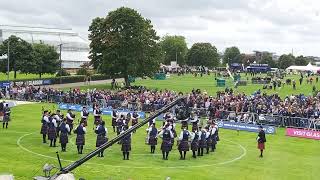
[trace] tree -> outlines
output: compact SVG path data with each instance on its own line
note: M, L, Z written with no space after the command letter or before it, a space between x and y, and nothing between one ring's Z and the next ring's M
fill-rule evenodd
M264 53L261 58L262 58L260 63L263 64L268 64L270 67L275 68L277 67L277 63L274 61L271 53Z
M33 60L28 63L29 68L26 69L21 72L39 74L40 79L42 75L42 74L46 73L51 74L53 74L57 72L60 68L59 54L57 52L54 47L46 44L41 43L37 44L33 44L33 48L32 57Z
M290 66L294 64L295 62L295 57L291 54L285 55L287 54L284 54L279 57L278 65L280 69L285 69Z
M177 64L181 65L185 64L185 61L188 50L187 45L185 38L186 37L180 36L173 36L165 35L160 42L160 45L162 50L164 54L164 59L163 63L169 65L171 61L176 61L177 58Z
M240 55L240 62L245 66L247 66L255 61L256 57L255 59L255 56L242 53Z
M129 76L139 77L146 76L152 76L159 68L160 52L160 48L157 42L159 38L154 30L150 20L143 18L138 12L131 8L121 7L114 11L112 11L104 18L94 18L89 28L89 39L91 40L90 47L90 57L94 68L100 72L113 77L120 76L124 78L127 86L129 86Z
M195 43L191 48L188 53L187 56L187 64L193 66L199 66L214 67L218 66L219 62L219 56L216 47L211 45L210 43Z
M310 61L310 59L301 55L301 56L296 57L295 60L295 65L299 66L303 66L307 65Z
M225 50L223 58L223 63L226 64L237 63L241 63L240 55L240 51L237 47L233 46L234 47L230 47Z
M8 44L9 42L9 57L10 63L9 61L10 67L9 71L14 71L14 77L16 80L16 72L20 70L21 71L27 71L27 69L31 67L29 65L32 60L32 45L18 37L12 35L7 39L0 45L0 56L8 54Z

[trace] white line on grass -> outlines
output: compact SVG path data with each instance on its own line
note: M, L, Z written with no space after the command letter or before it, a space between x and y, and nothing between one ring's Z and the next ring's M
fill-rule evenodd
M168 168L172 169L177 168L193 168L210 167L216 165L223 165L231 163L239 160L246 156L247 152L246 148L241 145L241 144L228 140L224 139L224 141L227 141L240 147L242 151L242 154L239 156L233 159L226 161L218 163L209 164L205 164L192 166L188 165L189 166L177 166L157 167L152 167L152 169L161 169ZM30 153L38 156L47 158L52 159L56 159L56 157L49 156L42 154L34 152L28 149L21 145L21 140L27 136L34 134L35 133L30 133L22 136L17 140L17 144L19 147L20 148ZM104 164L94 163L86 162L86 164L105 166L107 167L124 168L144 169L150 169L150 166L120 166ZM70 162L74 162L76 161L64 159L60 159L61 161Z

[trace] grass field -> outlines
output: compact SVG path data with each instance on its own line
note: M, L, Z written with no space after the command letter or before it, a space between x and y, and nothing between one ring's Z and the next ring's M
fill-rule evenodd
M17 75L16 79L18 80L31 79L39 79L39 75L35 74L28 74L18 73L17 71ZM6 81L7 79L7 74L5 73L0 73L0 81ZM49 74L43 74L41 78L44 79L44 78L48 78L55 77L55 75ZM10 72L9 77L10 80L15 80L14 77L14 72Z
M267 148L264 159L258 158L258 151L256 148L256 133L243 132L237 133L236 131L220 129L220 134L221 140L218 145L217 151L208 155L192 160L190 152L187 155L187 160L183 161L178 160L179 156L176 147L171 153L168 161L162 161L160 153L160 144L158 144L155 155L149 154L149 147L143 143L146 135L145 127L142 127L134 134L133 139L131 157L129 161L123 161L120 149L120 145L115 145L106 151L104 158L94 158L75 170L74 173L78 178L83 177L91 180L110 179L114 180L119 179L164 179L169 176L173 179L245 179L251 180L262 179L266 180L273 179L286 179L290 180L301 179L319 179L318 169L320 168L320 157L316 154L320 148L320 144L318 141L286 137L284 134L284 129L278 129L277 135L267 135ZM60 151L60 147L54 148L49 148L47 144L42 144L42 138L39 133L40 129L40 118L42 105L46 108L53 109L52 104L33 104L18 106L12 109L12 120L9 129L0 129L0 145L1 149L0 164L0 172L14 174L17 179L25 180L30 179L34 176L42 174L42 166L47 163L58 165L56 158L55 152ZM75 160L85 155L76 155L75 135L72 135L66 153L60 153L61 159L64 166ZM95 136L90 122L86 139L85 153L87 153L95 148ZM108 126L111 138L115 136L110 127L110 117L104 117ZM89 121L92 122L92 116Z
M183 76L171 75L171 77L165 80L141 79L137 79L133 85L140 85L155 89L170 89L179 92L179 91L186 92L191 92L192 89L199 89L207 91L210 95L216 95L216 91L224 91L225 87L217 87L214 79L214 75L205 75L202 77L195 77L189 74ZM297 89L293 91L292 85L285 85L284 87L278 88L275 90L262 90L263 85L256 84L252 84L250 75L246 77L243 73L241 79L245 80L249 77L248 86L239 86L236 90L234 87L234 81L230 78L226 79L226 87L231 88L236 92L243 92L247 94L251 94L259 89L263 92L265 92L269 94L273 93L277 93L283 97L287 95L296 94L302 93L306 95L312 95L312 85L306 84L306 79L300 86L298 80L301 76L295 75L288 76L284 79L290 78L295 79L297 84ZM317 90L320 90L320 81L316 84L313 80L313 85L316 85Z
M176 145L169 156L169 160L164 162L161 158L160 146L161 140L159 140L155 155L149 154L149 146L145 145L146 127L142 127L133 135L132 148L129 161L123 161L119 145L115 145L106 151L104 159L96 157L73 171L77 178L81 177L91 180L114 180L131 179L135 180L156 179L164 180L167 176L173 180L178 179L189 180L204 179L213 180L211 179L223 180L227 179L244 180L298 180L302 179L313 180L320 179L318 171L320 167L320 157L317 153L320 148L320 141L287 137L283 128L278 129L276 135L267 135L265 158L258 158L259 153L256 147L256 133L242 132L220 129L220 140L216 152L196 159L191 158L191 151L187 155L187 160L180 162ZM31 104L22 105L12 108L12 119L8 129L0 129L0 173L11 173L19 180L28 180L37 175L42 175L42 167L46 162L58 166L55 152L60 151L60 147L50 149L47 144L43 144L40 129L41 110L43 105L46 109L54 109L52 104ZM210 94L215 95L217 90L221 90L225 88L217 88L213 76L195 77L187 76L172 76L166 80L138 80L133 85L143 85L150 88L169 89L177 91L189 92L193 88L199 88L206 91ZM75 135L71 135L66 153L60 153L63 167L85 155L76 154ZM297 90L293 91L291 86L286 86L276 91L269 90L265 92L272 93L277 92L282 96L299 93L310 94L313 86L304 84L301 86L297 84ZM92 115L89 120L89 125L84 154L95 149L95 137L92 127ZM262 85L250 85L237 88L238 92L251 93L258 89L262 89ZM110 117L104 116L109 132L109 138L115 136L110 127L111 123ZM97 85L89 88L109 88L109 85ZM233 87L231 80L227 80L227 86ZM158 128L162 123L158 122ZM320 85L316 84L318 90ZM298 75L293 77L297 79ZM84 89L89 87L80 87Z

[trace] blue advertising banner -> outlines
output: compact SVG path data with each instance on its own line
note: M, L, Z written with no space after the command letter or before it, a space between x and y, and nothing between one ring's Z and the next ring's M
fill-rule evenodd
M60 104L59 105L59 109L64 110L72 109L70 110L74 111L78 111L78 112L82 111L83 106L82 105L66 104L62 103ZM113 110L112 108L101 108L102 114L105 115L111 115ZM118 114L119 113L125 114L129 112L132 113L135 111L123 110L117 110ZM145 118L145 112L138 111L137 113L139 114L140 118ZM93 112L93 108L92 107L88 108L88 110L91 114Z
M0 82L0 88L10 87L10 84L12 83L8 82Z
M242 123L233 122L225 121L219 121L217 124L219 128L229 129L236 130L244 131L255 132L259 132L259 125L250 124ZM264 130L266 134L275 134L276 132L276 127L272 126L269 126L263 125L263 130Z

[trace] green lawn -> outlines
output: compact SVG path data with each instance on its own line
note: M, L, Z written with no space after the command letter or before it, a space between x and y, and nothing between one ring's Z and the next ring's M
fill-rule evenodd
M207 92L212 95L216 95L216 91L224 91L225 87L217 87L214 79L214 75L205 75L202 77L195 77L189 74L182 76L172 75L168 79L164 80L142 79L137 79L133 85L140 85L155 89L168 89L176 91L189 92L193 89L200 89ZM313 80L313 85L306 84L306 79L300 86L298 80L300 76L296 75L288 76L285 78L295 78L297 85L297 89L293 91L292 85L285 85L284 87L278 88L274 91L275 90L262 90L263 85L259 84L252 84L250 75L246 77L243 73L240 79L245 80L249 77L248 86L239 86L236 90L234 87L234 82L230 77L226 81L226 87L231 88L236 92L243 92L247 94L251 94L259 89L263 92L265 92L269 94L273 93L277 93L283 97L287 95L296 94L302 93L306 95L312 95L312 86L316 83ZM316 87L319 91L320 87L320 82L317 82Z
M18 73L17 71L17 75L16 79L18 80L31 79L40 79L38 74L28 74ZM6 81L7 79L7 74L5 73L0 73L0 81ZM42 79L47 78L55 77L55 75L49 74L43 74L42 77ZM10 80L15 80L14 77L14 72L10 72L9 77Z
M215 179L258 180L267 180L286 179L290 180L311 179L319 179L320 157L317 153L320 148L320 141L288 137L284 136L284 129L278 129L277 135L268 135L265 156L263 159L258 158L258 151L256 147L256 133L242 132L238 133L231 130L220 130L220 136L221 140L218 145L216 152L196 159L192 159L190 151L187 155L187 160L183 161L178 160L179 156L176 146L169 156L169 160L165 161L161 160L160 149L160 144L158 144L155 155L149 154L149 148L144 142L146 134L145 127L141 127L133 137L133 145L131 155L130 161L122 161L122 155L120 151L120 145L115 145L106 151L104 159L95 157L74 171L77 178L82 177L90 180L111 179L109 180L124 179L164 179L169 176L172 179L183 179L187 180L206 179L210 180ZM32 104L18 106L12 109L12 120L9 129L0 129L0 145L1 149L0 164L0 173L13 173L18 180L30 180L33 176L42 174L42 166L46 163L58 165L56 158L55 152L60 151L60 147L54 148L49 148L47 144L42 144L42 138L40 134L40 119L42 106L53 109L53 104ZM68 144L66 153L60 153L63 166L83 156L76 154L75 139L75 135L72 135ZM85 153L89 152L95 148L95 137L92 127L92 115L90 118L88 132L86 139ZM104 117L111 137L115 136L110 127L110 117ZM163 124L158 122L157 125Z

